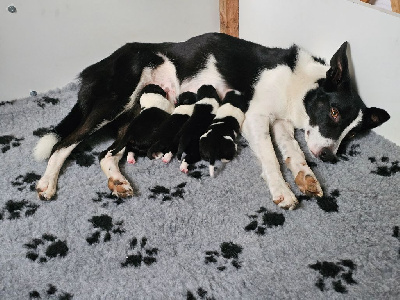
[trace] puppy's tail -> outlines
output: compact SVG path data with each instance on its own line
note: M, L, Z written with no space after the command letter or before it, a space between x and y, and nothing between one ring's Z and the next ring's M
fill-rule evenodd
M214 169L215 159L213 158L211 158L210 161L209 169L210 177L212 178L216 177L214 175Z

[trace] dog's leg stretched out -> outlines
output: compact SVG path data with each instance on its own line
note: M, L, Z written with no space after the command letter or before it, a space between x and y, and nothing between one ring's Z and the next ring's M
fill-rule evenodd
M284 120L276 120L272 127L274 140L282 154L284 160L294 176L296 185L298 186L301 192L307 195L321 197L323 196L323 192L317 179L305 160L305 156L294 136L294 127L291 122Z
M279 207L292 210L296 207L298 201L283 178L278 160L275 153L270 134L270 120L267 114L258 114L257 109L248 111L242 128L242 133L248 142L250 147L261 162L262 168L262 176L267 183L273 199L274 203L278 205Z

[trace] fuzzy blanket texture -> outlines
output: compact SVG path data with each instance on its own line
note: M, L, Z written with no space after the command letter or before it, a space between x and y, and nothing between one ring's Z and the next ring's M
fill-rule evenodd
M305 147L303 132L296 132L309 163L323 187L325 195L319 199L301 195L284 164L281 171L298 196L301 205L294 211L284 211L274 204L264 181L260 176L262 168L243 138L239 140L239 155L228 164L216 164L216 178L208 177L208 164L199 161L187 175L180 172L177 159L166 165L158 160L139 158L134 166L121 161L121 169L138 192L133 198L121 199L111 195L96 156L113 142L107 135L96 134L88 143L80 145L67 161L61 171L56 199L47 202L37 199L35 184L45 170L46 162L34 162L31 152L39 138L66 115L77 100L78 83L71 83L65 87L32 97L0 103L0 168L2 172L0 183L0 299L294 299L400 299L400 293L400 164L400 147L373 132L352 142L336 164L323 163L310 156Z

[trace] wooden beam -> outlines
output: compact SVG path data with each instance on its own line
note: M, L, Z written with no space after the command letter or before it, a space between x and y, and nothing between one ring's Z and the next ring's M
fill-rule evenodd
M391 7L393 12L400 13L400 0L391 0Z
M220 32L228 34L235 37L239 37L239 0L219 0L220 23Z

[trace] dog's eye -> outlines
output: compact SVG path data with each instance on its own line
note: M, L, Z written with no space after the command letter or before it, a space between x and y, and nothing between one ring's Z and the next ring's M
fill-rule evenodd
M339 116L340 116L338 109L337 109L333 107L331 107L330 112L331 118L336 122L340 121L339 120Z
M355 132L351 132L348 134L348 138L351 139L353 139L356 135L356 133Z

